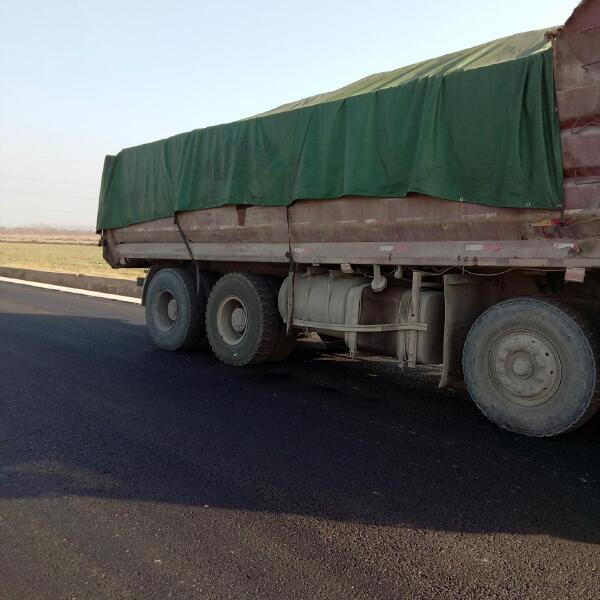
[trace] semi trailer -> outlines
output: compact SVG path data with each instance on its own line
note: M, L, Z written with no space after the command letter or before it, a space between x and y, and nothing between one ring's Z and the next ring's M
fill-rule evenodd
M373 75L338 90L304 99L242 121L197 130L125 150L104 160L97 225L105 259L113 268L149 268L142 293L149 333L155 344L166 350L192 349L206 342L223 363L241 367L284 360L292 351L300 332L316 332L325 340L344 344L348 351L395 357L405 372L419 365L441 365L440 388L461 380L480 411L499 426L526 435L544 437L566 433L589 421L600 407L598 384L600 292L600 0L583 0L562 27L524 33L389 72Z

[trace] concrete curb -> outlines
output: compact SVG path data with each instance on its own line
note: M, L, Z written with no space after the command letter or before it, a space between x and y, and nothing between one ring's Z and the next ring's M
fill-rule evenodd
M68 273L59 273L20 268L0 266L0 276L9 278L73 288L104 293L130 297L141 298L142 292L142 287L138 287L136 281L131 280L101 277Z

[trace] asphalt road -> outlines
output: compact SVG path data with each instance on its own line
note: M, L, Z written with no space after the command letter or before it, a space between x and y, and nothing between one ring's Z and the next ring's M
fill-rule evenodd
M286 363L240 370L220 365L208 352L166 353L150 345L140 306L0 283L0 598L53 598L347 599L455 598L600 598L600 425L596 422L576 434L553 440L531 440L503 432L484 420L460 390L437 391L435 379L425 371L404 377L392 363L352 360L324 353L317 344L303 343Z

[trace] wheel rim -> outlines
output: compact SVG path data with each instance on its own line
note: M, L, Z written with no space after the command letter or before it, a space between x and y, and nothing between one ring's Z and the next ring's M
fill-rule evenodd
M171 291L167 289L163 289L158 293L154 311L155 317L155 321L159 329L165 332L170 330L174 327L177 320L178 312L178 306L175 298Z
M513 330L502 335L494 343L489 353L489 372L495 386L504 398L520 406L529 407L538 406L547 402L554 396L561 382L562 371L559 353L551 342L540 333L526 330Z
M220 302L217 313L217 328L220 336L227 344L233 346L239 344L246 337L248 320L247 310L243 302L236 296L228 296Z

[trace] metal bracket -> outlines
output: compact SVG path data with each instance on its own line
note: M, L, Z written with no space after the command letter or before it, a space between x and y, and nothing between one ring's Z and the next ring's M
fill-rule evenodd
M418 339L418 332L423 330L415 326L418 322L423 272L417 271L413 271L411 295L401 302L399 308L401 321L405 311L408 316L407 328L399 334L397 344L397 355L400 368L415 368L417 361Z
M411 302L409 307L408 322L414 324L418 322L420 303L420 298L423 274L421 271L414 271L412 279L412 289ZM408 335L408 368L416 368L418 336L418 329L411 329Z
M301 319L293 319L294 326L310 329L318 329L331 331L344 332L373 333L377 333L399 331L428 331L428 324L416 322L410 323L375 324L365 325L354 325L340 324L322 323L310 321L306 321Z
M583 283L585 281L586 273L586 268L568 268L565 272L564 281L567 282Z
M353 288L349 291L346 309L345 323L350 326L358 326L360 318L362 295L365 288L369 287L369 283ZM353 356L357 353L358 333L356 330L345 332L345 341L349 349L351 355Z

